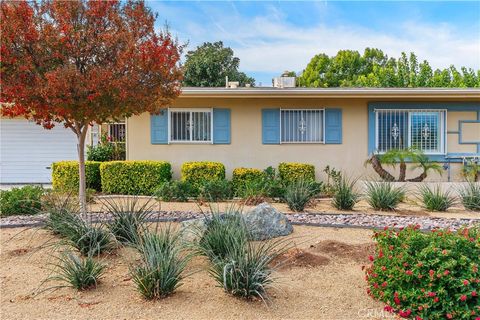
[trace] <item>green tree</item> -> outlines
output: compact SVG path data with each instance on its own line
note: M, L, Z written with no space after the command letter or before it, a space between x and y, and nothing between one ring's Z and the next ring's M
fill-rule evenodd
M238 70L240 61L239 57L235 57L232 49L228 47L224 47L223 42L219 41L214 43L206 42L199 46L195 50L187 52L184 67L184 78L183 83L185 86L200 87L221 87L225 86L225 77L228 76L229 81L239 81L241 86L248 84L254 85L255 79Z

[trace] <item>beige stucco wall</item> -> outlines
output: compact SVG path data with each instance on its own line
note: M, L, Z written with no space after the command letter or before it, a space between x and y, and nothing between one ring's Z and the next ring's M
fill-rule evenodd
M250 98L246 99L236 98L223 99L219 98L179 98L172 107L183 108L197 108L214 107L231 109L231 145L193 144L151 145L150 140L150 115L146 113L139 116L130 117L127 121L127 158L131 160L141 160L152 159L169 161L173 165L174 177L179 177L181 164L188 161L218 161L225 164L229 178L233 169L239 167L254 167L263 169L269 166L277 166L279 162L288 161L310 163L316 166L317 179L324 179L323 169L327 164L350 175L361 178L377 177L371 168L365 168L364 163L368 156L368 99L352 99L284 98L280 99L266 98ZM343 144L296 144L262 145L261 108L328 108L342 108ZM453 147L456 152L475 152L475 146L458 145L458 136L448 134L448 150ZM448 130L454 130L453 124L461 119L475 119L476 112L459 112L448 116ZM451 170L451 178L460 179L460 165L454 163ZM442 176L435 174L429 176L429 181L447 181L447 173ZM414 176L417 172L409 171L408 176Z
M447 149L449 153L472 153L476 152L476 145L470 144L459 144L459 121L464 120L477 120L477 112L448 112L447 119ZM468 138L472 138L475 133L473 128L465 128L465 123L463 126L462 135L467 134ZM480 130L477 134L477 139L480 140ZM465 136L463 139L465 140Z

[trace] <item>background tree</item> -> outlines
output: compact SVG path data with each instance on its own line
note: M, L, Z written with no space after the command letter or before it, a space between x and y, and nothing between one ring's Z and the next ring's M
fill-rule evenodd
M480 70L476 71L462 67L459 72L453 65L443 70L439 69L433 71L426 59L421 64L414 53L407 54L403 52L398 59L390 58L379 49L371 48L366 48L361 56L358 51L348 50L341 50L334 56L330 57L323 53L314 56L298 78L297 81L300 86L309 87L480 87Z
M238 70L240 61L239 57L234 57L234 53L231 48L223 46L223 42L219 41L214 43L206 42L194 50L187 53L184 68L184 78L183 82L184 86L199 87L225 87L225 77L228 76L229 81L239 81L241 86L248 84L254 85L255 79Z
M11 117L23 116L49 129L59 122L74 132L78 142L79 172L79 196L82 212L86 212L85 193L85 141L89 125L122 118L146 112L158 112L161 107L170 103L180 92L181 71L178 65L182 48L167 31L160 33L155 31L154 23L156 17L142 2L130 1L121 3L117 1L54 1L48 0L40 3L29 1L1 1L1 92L2 115Z

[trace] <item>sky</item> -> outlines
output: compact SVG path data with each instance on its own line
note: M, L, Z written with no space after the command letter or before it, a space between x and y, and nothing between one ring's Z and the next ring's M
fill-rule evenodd
M480 69L480 1L459 2L431 1L416 2L412 1L378 1L374 2L358 1L319 1L315 2L301 1L146 1L152 10L158 13L157 25L159 29L168 24L170 31L177 36L181 43L188 43L186 51L193 50L204 42L224 41L224 45L232 48L236 56L240 58L240 70L255 78L258 85L270 86L272 77L278 76L285 70L301 72L315 54L323 53L334 55L338 50L347 49L357 50L362 53L365 47L375 47L381 49L390 57L398 57L401 52L415 52L420 61L427 59L434 68L444 68L452 65Z

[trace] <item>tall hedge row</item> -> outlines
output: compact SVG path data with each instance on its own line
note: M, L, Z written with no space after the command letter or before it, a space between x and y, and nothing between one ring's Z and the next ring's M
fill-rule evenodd
M60 161L52 164L52 184L54 189L66 192L77 192L79 185L79 170L78 161ZM101 186L100 167L101 162L91 161L86 161L85 167L86 175L86 187L98 191L102 190Z
M147 160L143 161L119 161L103 162L100 166L101 183L103 192L111 194L144 195L152 195L159 186L166 182L171 180L172 175L171 164L164 161L152 161Z

